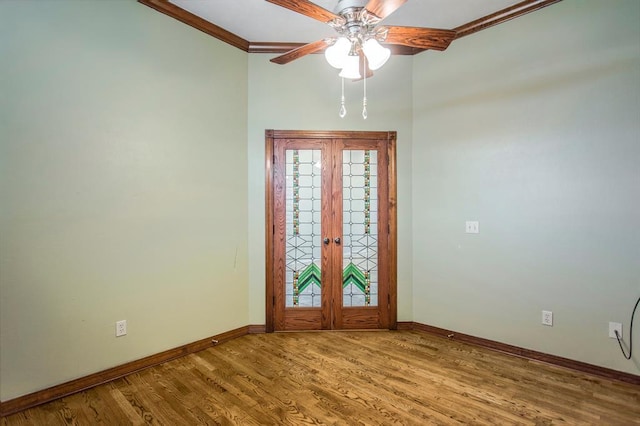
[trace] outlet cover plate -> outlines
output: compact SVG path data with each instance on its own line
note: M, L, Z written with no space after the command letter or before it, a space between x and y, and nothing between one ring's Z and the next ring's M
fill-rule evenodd
M622 340L622 325L621 323L613 322L609 322L609 337L612 338L616 339L615 331L617 330L620 337Z
M542 324L548 326L553 326L553 315L552 311L542 311Z
M116 321L116 337L120 337L126 335L127 333L127 322L126 320Z

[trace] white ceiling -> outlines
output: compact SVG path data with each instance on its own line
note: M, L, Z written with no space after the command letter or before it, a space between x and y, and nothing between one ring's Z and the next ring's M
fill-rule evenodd
M170 0L170 2L250 42L297 42L306 43L333 36L334 32L329 26L313 19L272 4L264 0ZM410 0L384 20L384 24L407 26L452 29L518 3L522 0ZM314 3L333 12L338 0L315 0Z

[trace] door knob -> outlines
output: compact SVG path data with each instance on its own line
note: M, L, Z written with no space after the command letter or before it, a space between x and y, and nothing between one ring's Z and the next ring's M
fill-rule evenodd
M334 240L334 241L336 244L340 244L341 243L341 239L340 237L336 237Z
M328 238L324 238L323 242L324 242L325 245L328 245L330 243L330 239Z

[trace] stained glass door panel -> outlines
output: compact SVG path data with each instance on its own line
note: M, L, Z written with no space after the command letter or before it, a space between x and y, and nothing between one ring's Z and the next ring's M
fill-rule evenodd
M342 307L351 307L378 306L378 231L377 150L344 150L342 159L343 179L343 252L342 273L343 296Z
M302 150L294 149L285 151L286 161L285 165L286 175L286 271L285 275L286 295L285 307L321 307L322 280L321 265L321 188L321 150Z

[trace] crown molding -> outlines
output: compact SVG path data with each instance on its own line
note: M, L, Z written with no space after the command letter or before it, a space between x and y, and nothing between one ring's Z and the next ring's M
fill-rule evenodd
M282 42L249 42L248 53L277 54L282 54L301 47L305 45L305 43ZM414 55L425 50L406 46L398 45L384 44L384 46L391 49L393 55ZM315 53L323 53L325 49L323 49Z
M175 5L168 0L138 0L139 3L143 4L231 45L249 53L259 53L282 54L305 45L305 43L277 42L250 42L214 24ZM455 40L469 35L540 9L558 2L562 0L525 0L517 4L452 29L457 32ZM397 45L385 45L392 49L392 53L396 55L414 55L427 50ZM322 53L324 49L317 52Z
M162 13L216 38L241 50L249 52L249 42L246 40L202 18L175 5L167 0L138 0L138 2L154 9Z
M517 4L455 28L457 34L456 39L469 35L510 20L538 10L558 2L562 0L526 0Z

